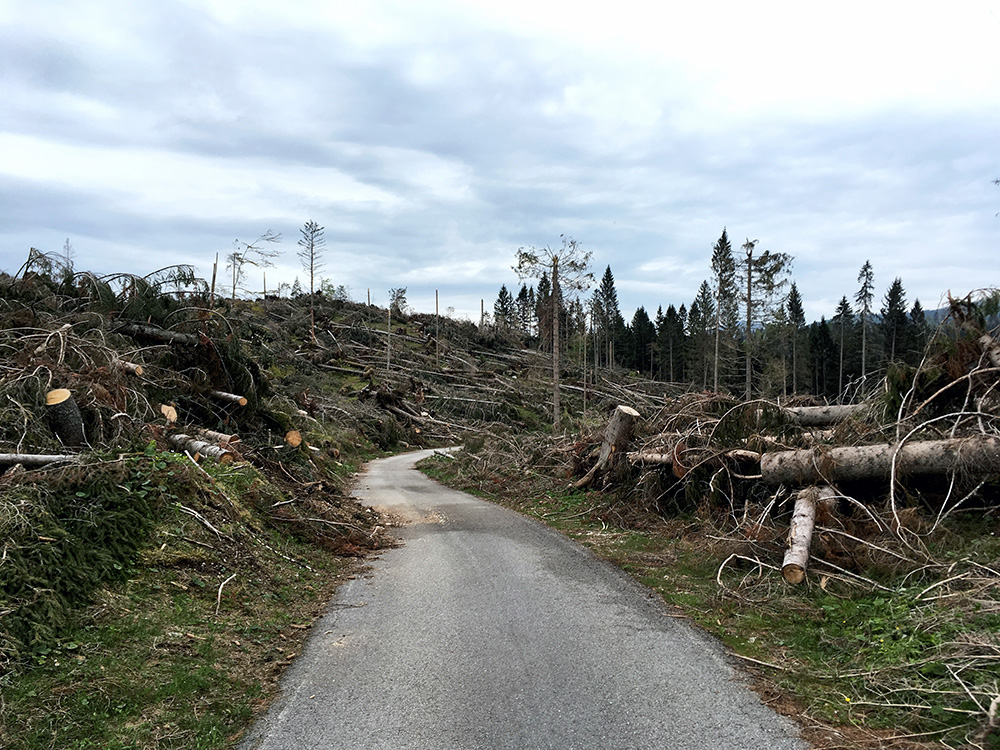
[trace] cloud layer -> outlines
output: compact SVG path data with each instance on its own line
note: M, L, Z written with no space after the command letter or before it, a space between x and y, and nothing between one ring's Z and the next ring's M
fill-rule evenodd
M268 287L302 274L295 252L299 226L311 218L327 227L326 275L358 298L386 302L389 288L405 286L415 308L432 311L437 288L443 305L476 318L482 297L489 308L501 283L518 284L511 267L518 246L556 245L565 233L593 251L597 276L611 264L624 310L690 302L709 270L710 247L725 225L737 246L747 236L795 257L794 274L810 317L829 316L841 295L852 296L859 267L870 258L881 292L899 275L910 297L935 308L943 294L990 285L1000 226L996 126L1000 112L1000 25L991 2L926 9L910 4L846 4L819 14L800 3L717 3L681 12L668 5L626 1L601 15L569 4L384 3L196 2L65 4L0 0L0 269L17 270L31 246L55 251L70 237L80 268L145 273L171 263L192 263L206 276L216 255L229 253L234 239L251 240L267 229L283 233L283 255L268 273Z

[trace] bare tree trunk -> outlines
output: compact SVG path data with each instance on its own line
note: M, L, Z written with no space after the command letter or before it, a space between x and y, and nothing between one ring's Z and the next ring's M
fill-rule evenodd
M19 464L26 467L42 466L53 463L74 461L78 459L79 455L54 455L32 454L0 454L0 465L7 466L11 466Z
M965 472L979 474L1000 473L1000 438L983 436L908 443L849 447L820 448L766 453L761 457L761 477L766 484L801 484L866 479L888 479L895 467L896 476L940 474L960 469Z
M810 407L787 407L783 410L792 417L800 426L823 426L838 423L860 413L865 409L865 405L831 405L833 406Z
M635 422L640 416L639 412L627 406L619 405L613 412L605 431L599 456L596 463L584 477L571 486L577 490L591 485L597 476L611 470L617 462L631 439Z
M553 423L554 431L558 433L560 426L561 411L560 396L560 368L559 305L558 264L558 256L553 256L552 273L553 341L552 361L553 365L553 400L554 418Z

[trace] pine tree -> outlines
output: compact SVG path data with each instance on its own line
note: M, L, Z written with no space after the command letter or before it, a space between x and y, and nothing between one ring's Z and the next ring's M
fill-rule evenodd
M314 311L315 303L314 294L316 290L315 280L323 266L322 256L324 251L325 241L324 233L325 229L313 220L308 220L300 230L301 236L297 243L300 247L298 254L304 270L308 274L309 282L310 328L311 338L315 342L315 316Z
M897 356L897 350L901 353L907 332L908 317L907 317L905 293L901 280L898 276L892 283L886 293L881 311L881 326L883 334L884 348L883 356L887 363L895 361Z
M929 327L926 316L919 299L916 299L909 315L907 349L907 361L912 364L917 365L922 357L926 346Z
M699 289L699 293L691 307L692 312L689 318L689 325L697 330L692 330L693 346L695 351L697 367L702 371L702 388L708 388L711 355L714 345L714 338L711 334L711 329L715 321L715 309L713 293L708 281L703 281ZM697 305L698 318L695 318L695 309Z
M513 329L517 321L517 309L515 301L513 297L504 283L501 287L494 305L494 324L498 329L506 331Z
M867 341L868 321L871 315L873 296L873 271L870 261L866 260L859 273L858 280L861 286L855 296L855 300L858 305L858 311L862 337L861 360L861 376L863 381L867 373Z
M738 298L736 286L736 263L725 227L722 234L713 247L711 263L713 279L715 311L713 369L713 390L718 393L722 351L721 353L722 338L725 337L728 345L732 347L735 333L738 323Z
M516 301L518 325L523 335L529 338L532 334L535 317L536 304L534 288L526 285L522 285L517 297Z
M673 305L669 305L657 330L657 337L661 354L667 364L664 373L670 382L679 382L683 377L683 354L685 347L684 321Z
M616 350L622 342L624 331L624 319L620 310L614 278L610 266L607 266L598 288L594 291L591 301L591 307L595 337L598 347L603 348L604 363L609 367L613 367L616 361Z
M652 347L655 337L655 328L644 308L640 306L635 312L629 329L631 344L631 358L630 367L641 373L648 368L652 377Z
M787 300L787 306L788 322L791 327L792 371L792 394L798 393L798 382L799 360L798 354L801 332L805 324L805 316L801 296L794 281L790 288Z
M842 396L844 392L845 357L846 346L849 339L849 334L853 334L854 320L854 314L847 297L843 296L836 310L833 320L837 333L839 342L838 351L839 355L838 376L838 396Z
M776 301L786 283L792 260L788 254L766 251L756 255L757 240L747 239L742 248L745 256L739 265L740 277L740 293L745 311L745 347L746 351L745 386L746 400L752 399L752 387L753 324L763 325L767 323L776 308Z

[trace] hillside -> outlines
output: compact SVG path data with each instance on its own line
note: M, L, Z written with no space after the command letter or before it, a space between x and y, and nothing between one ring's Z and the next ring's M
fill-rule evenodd
M390 527L347 495L352 475L364 459L400 450L465 443L465 452L430 463L428 473L552 523L620 564L725 642L755 672L761 694L805 722L821 747L992 746L1000 619L995 451L929 475L913 471L838 480L836 501L822 506L803 585L782 580L782 554L800 489L787 478L767 482L765 455L805 450L828 480L831 451L947 439L994 440L997 411L995 350L974 305L958 308L934 338L920 366L890 369L879 393L836 424L806 428L786 407L816 403L808 398L748 402L602 368L585 374L576 356L563 369L564 432L551 433L550 357L493 328L418 313L389 316L386 309L322 297L220 300L182 267L144 277L78 274L38 256L14 277L0 275L0 470L0 522L5 542L0 558L0 744L12 747L229 747L269 696L340 576L357 574L356 559L393 543ZM598 465L608 418L620 404L638 415ZM71 392L80 418L54 416L47 396Z

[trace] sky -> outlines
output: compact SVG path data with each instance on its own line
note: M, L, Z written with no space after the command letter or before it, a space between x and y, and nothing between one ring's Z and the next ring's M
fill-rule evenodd
M626 321L636 308L689 304L710 270L711 248L725 227L737 253L746 238L794 258L792 273L810 320L832 316L841 296L853 297L866 259L875 271L876 306L895 277L927 310L939 307L946 296L999 285L1000 137L1000 0L788 2L553 2L548 0L332 2L238 0L0 0L0 270L15 274L33 247L60 254L68 238L77 270L143 275L172 264L190 264L207 280L218 253L221 277L235 241L251 242L268 231L281 233L273 268L247 267L247 290L308 281L297 253L301 227L310 219L325 227L322 277L347 288L352 299L386 305L390 289L405 287L413 310L433 313L437 290L441 312L478 321L481 299L490 311L502 283L515 292L521 283L512 269L519 248L556 248L569 236L590 252L597 281L610 265Z

